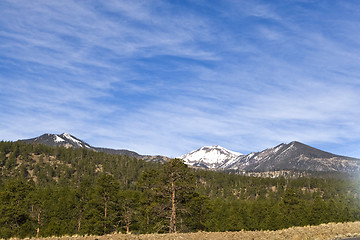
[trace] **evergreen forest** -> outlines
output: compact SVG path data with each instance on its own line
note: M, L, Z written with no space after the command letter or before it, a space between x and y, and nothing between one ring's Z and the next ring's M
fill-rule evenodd
M347 176L287 178L264 178L243 176L231 173L209 171L189 168L180 159L173 159L164 164L146 162L135 158L119 155L112 155L79 148L50 147L43 145L1 141L0 146L0 238L61 236L66 235L101 235L116 232L130 233L134 234L149 233L210 231L273 230L295 226L316 225L322 223L355 221L360 220L360 178Z

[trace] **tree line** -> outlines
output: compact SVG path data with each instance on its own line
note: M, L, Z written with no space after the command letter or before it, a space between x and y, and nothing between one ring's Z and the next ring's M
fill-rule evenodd
M149 233L208 231L273 230L294 226L312 225L329 222L339 222L360 220L359 178L299 178L295 179L246 177L233 174L191 169L179 159L174 159L164 164L155 164L124 156L111 155L87 150L58 147L54 148L42 145L26 144L22 142L0 142L0 238L16 237L57 236L77 234L83 235L90 234L100 235L114 232Z

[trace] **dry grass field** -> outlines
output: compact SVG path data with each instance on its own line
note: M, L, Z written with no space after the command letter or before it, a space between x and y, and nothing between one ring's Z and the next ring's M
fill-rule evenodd
M124 234L113 234L101 236L72 236L41 238L43 240L82 240L86 239L93 240L108 240L112 239L133 240L183 240L187 239L191 240L208 239L221 239L264 240L271 240L294 239L298 240L303 239L341 239L353 237L360 237L360 222L351 222L347 223L332 223L315 226L297 227L274 231L251 231L229 232L206 232L188 233L166 234L144 234L140 235Z

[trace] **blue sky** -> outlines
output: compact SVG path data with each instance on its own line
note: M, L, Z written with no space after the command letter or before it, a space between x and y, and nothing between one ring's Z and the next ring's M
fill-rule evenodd
M176 157L205 145L220 145L228 149L244 153L263 150L281 143L296 140L333 153L360 158L360 1L266 1L179 1L66 1L20 1L1 0L0 8L0 140L14 140L35 137L45 133L57 133L68 132L94 146L133 150L141 154L158 154Z

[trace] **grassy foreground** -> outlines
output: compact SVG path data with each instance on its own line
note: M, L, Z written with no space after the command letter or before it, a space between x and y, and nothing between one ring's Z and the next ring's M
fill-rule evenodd
M278 240L285 239L287 240L292 239L339 239L353 237L360 237L360 221L356 222L322 224L317 226L294 227L286 229L274 231L251 231L229 232L205 232L187 233L165 234L146 234L136 235L118 234L118 233L101 236L72 236L41 238L39 239L48 240L85 240L83 239L96 240L122 239L131 240L164 240L169 239L174 240L187 239L191 240L206 239L250 239L269 240L274 239Z

